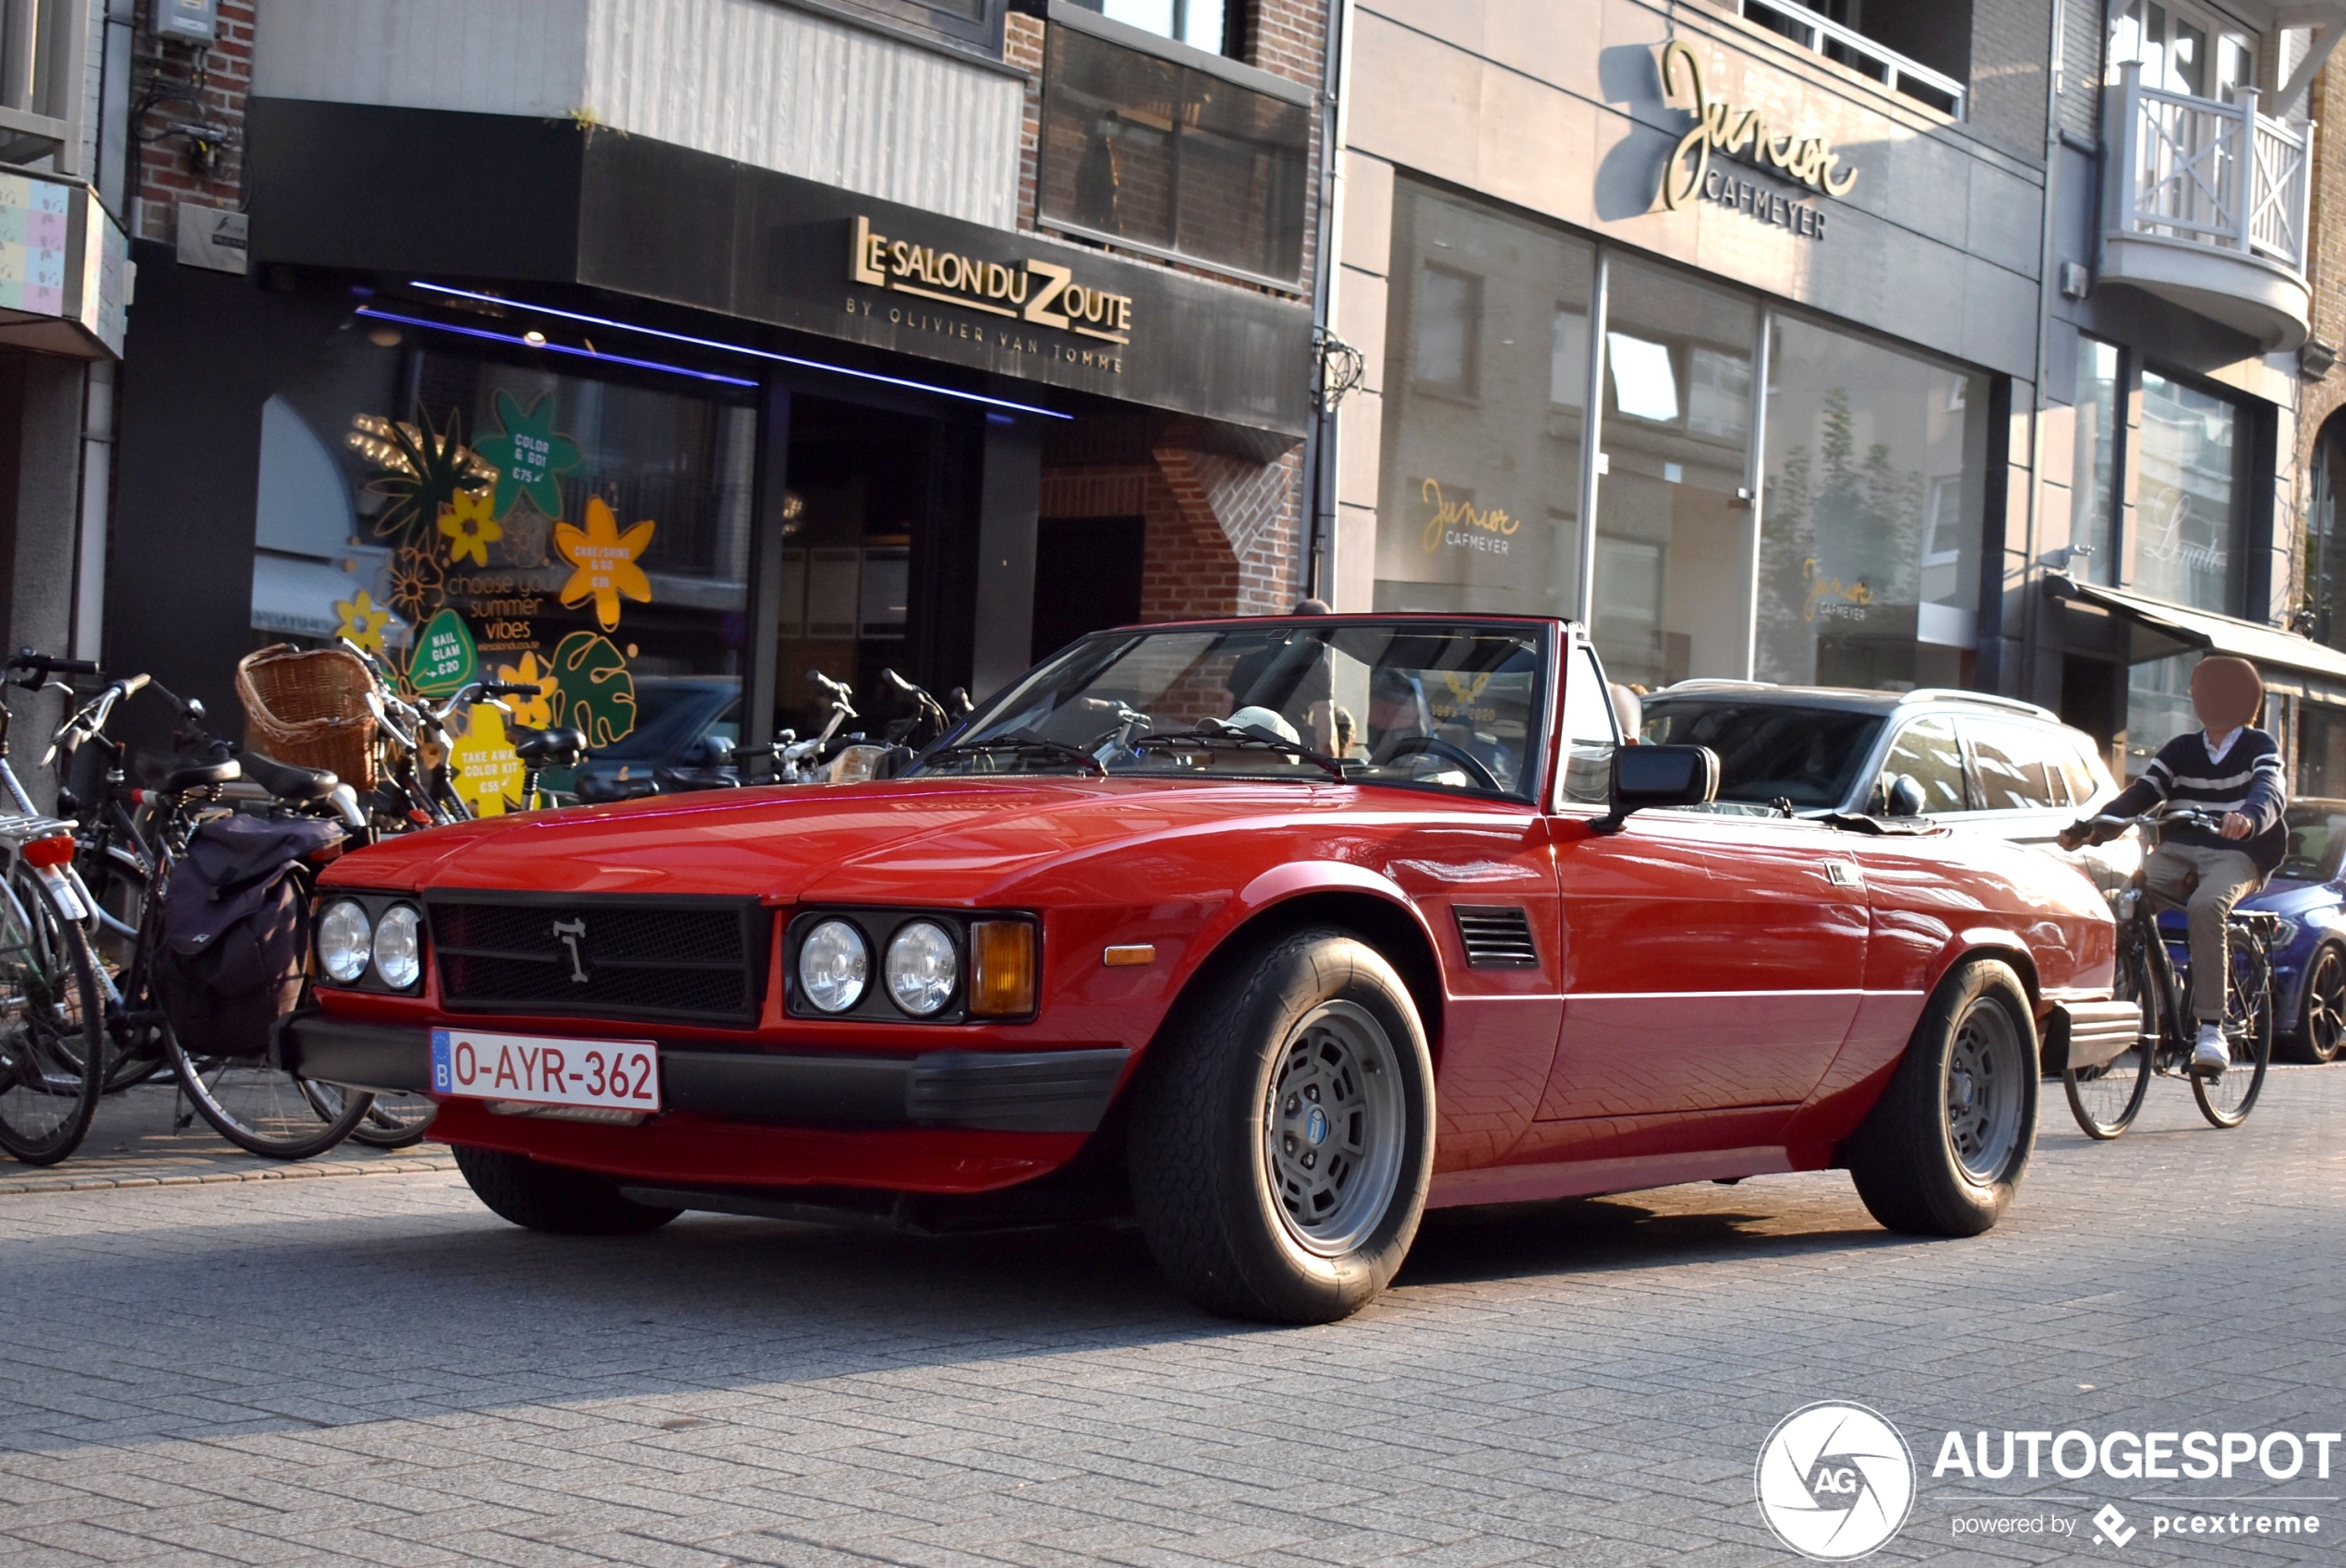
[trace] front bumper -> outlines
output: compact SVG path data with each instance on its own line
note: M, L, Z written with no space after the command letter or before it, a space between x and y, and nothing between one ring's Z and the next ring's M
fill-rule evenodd
M662 1107L732 1121L775 1125L951 1128L1030 1133L1090 1133L1100 1124L1131 1053L1121 1046L1022 1053L943 1050L901 1056L771 1051L709 1051L661 1047L659 1053ZM429 1030L338 1020L318 1011L294 1015L280 1025L278 1049L284 1068L313 1080L381 1092L430 1092L430 1038Z

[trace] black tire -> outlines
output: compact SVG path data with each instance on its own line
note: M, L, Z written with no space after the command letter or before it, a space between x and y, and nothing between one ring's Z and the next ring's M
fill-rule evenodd
M2346 1045L2346 948L2335 943L2320 944L2306 967L2296 1021L2290 1039L2290 1055L2296 1060L2320 1066L2335 1060Z
M0 914L0 993L9 999L0 1009L0 1148L29 1165L52 1165L70 1154L88 1133L103 1084L107 1062L105 1032L94 960L81 925L65 918L41 878L22 869L8 876L6 908Z
M2097 1140L2111 1140L2123 1134L2138 1116L2154 1076L2153 1065L2161 1033L2161 995L2146 952L2126 926L2121 928L2115 998L2138 1001L2144 1012L2136 1047L2104 1066L2081 1071L2065 1067L2062 1077L2065 1095L2079 1128Z
M499 1217L528 1229L568 1236L619 1236L643 1234L665 1225L682 1211L637 1203L622 1196L611 1179L593 1173L538 1162L525 1155L458 1145L453 1151L458 1168L478 1198Z
M2225 1031L2231 1048L2231 1064L2221 1078L2211 1080L2190 1074L2192 1092L2205 1119L2219 1129L2235 1128L2247 1119L2261 1092L2272 1050L2274 1025L2269 963L2259 947L2239 952L2236 946L2227 988Z
M1203 1309L1230 1317L1285 1323L1334 1322L1361 1309L1382 1293L1408 1253L1422 1213L1432 1176L1434 1088L1431 1053L1411 996L1392 966L1373 947L1341 931L1312 930L1284 937L1210 983L1212 993L1190 998L1152 1051L1135 1094L1130 1156L1133 1197L1144 1240L1171 1285Z
M1843 1151L1863 1202L1885 1228L1922 1236L1958 1236L1978 1235L1993 1226L2009 1206L2026 1172L2034 1143L2039 1083L2038 1047L2028 995L2010 966L1995 959L1977 958L1961 962L1936 989L1886 1092Z

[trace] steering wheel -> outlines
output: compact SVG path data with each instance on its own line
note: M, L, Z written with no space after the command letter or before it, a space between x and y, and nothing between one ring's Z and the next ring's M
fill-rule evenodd
M1460 766L1478 786L1495 793L1504 793L1504 787L1485 764L1459 746L1442 739L1420 734L1402 736L1383 749L1384 754L1373 760L1377 766L1388 766L1406 755L1424 754L1434 755Z

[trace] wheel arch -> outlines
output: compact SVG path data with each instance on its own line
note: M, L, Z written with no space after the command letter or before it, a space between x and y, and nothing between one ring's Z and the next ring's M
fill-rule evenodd
M1944 951L1929 989L1934 995L1958 966L1974 958L1993 958L2008 963L2017 972L2033 1010L2040 1013L2045 1005L2039 971L2034 956L2024 942L2012 933L1994 927L1970 928L1959 934Z
M1255 905L1215 938L1211 949L1183 981L1158 1031L1173 1027L1240 963L1251 954L1296 931L1321 924L1358 935L1392 963L1417 1007L1430 1050L1440 1059L1445 991L1438 949L1421 914L1386 884L1368 887L1350 882L1304 882L1287 874L1310 868L1290 865L1270 874L1247 889L1246 902ZM1270 888L1268 900L1256 900L1254 894L1274 877L1294 885Z

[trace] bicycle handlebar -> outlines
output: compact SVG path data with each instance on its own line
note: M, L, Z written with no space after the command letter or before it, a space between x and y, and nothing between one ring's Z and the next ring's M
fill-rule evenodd
M7 657L5 668L9 670L20 669L43 677L55 674L98 675L103 671L95 661L54 657L42 654L30 648L24 648Z

